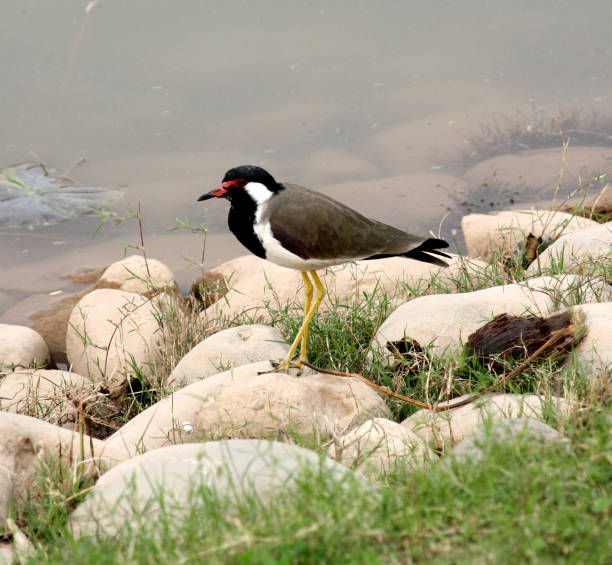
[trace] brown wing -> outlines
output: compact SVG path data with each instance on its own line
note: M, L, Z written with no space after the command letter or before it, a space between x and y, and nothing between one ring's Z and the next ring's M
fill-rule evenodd
M284 183L285 189L276 195L268 208L268 216L273 215L275 220L270 222L273 235L282 240L285 247L303 259L355 259L368 257L374 255L397 255L405 253L421 244L425 240L378 221L369 219L337 201L323 194L295 185Z

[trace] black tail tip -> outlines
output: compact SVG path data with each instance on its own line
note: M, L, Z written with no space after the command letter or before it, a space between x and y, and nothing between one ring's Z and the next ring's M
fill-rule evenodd
M448 267L448 263L433 255L435 255L451 259L451 256L438 250L442 248L448 248L449 244L444 240L433 238L431 238L426 240L417 247L406 253L406 257L411 258L443 267Z

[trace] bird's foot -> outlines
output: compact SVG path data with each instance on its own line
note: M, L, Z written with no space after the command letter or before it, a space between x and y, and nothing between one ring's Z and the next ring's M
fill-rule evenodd
M288 373L290 369L298 369L297 377L301 375L301 371L304 367L302 360L297 358L290 359L284 359L281 361L270 361L273 368L272 371L268 371L260 372L259 374L274 372L276 373L281 372Z

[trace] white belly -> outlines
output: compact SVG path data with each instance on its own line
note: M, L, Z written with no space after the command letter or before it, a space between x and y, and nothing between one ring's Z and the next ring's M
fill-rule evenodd
M312 271L356 260L359 258L318 259L303 259L284 248L273 236L269 222L255 224L254 231L260 240L266 251L266 259L278 265L289 268L302 271Z

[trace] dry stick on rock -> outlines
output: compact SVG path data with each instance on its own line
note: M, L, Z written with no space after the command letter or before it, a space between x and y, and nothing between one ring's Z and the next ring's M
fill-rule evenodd
M413 405L436 412L446 411L469 404L505 384L524 370L539 356L551 350L551 358L557 358L569 345L568 339L576 343L582 336L577 334L573 325L552 333L548 340L518 366L503 376L494 384L466 399L451 404L439 405L433 405L416 400L400 394L373 382L358 373L351 373L320 368L304 361L304 365L321 373L344 377L353 377L363 382L372 388L387 395Z

